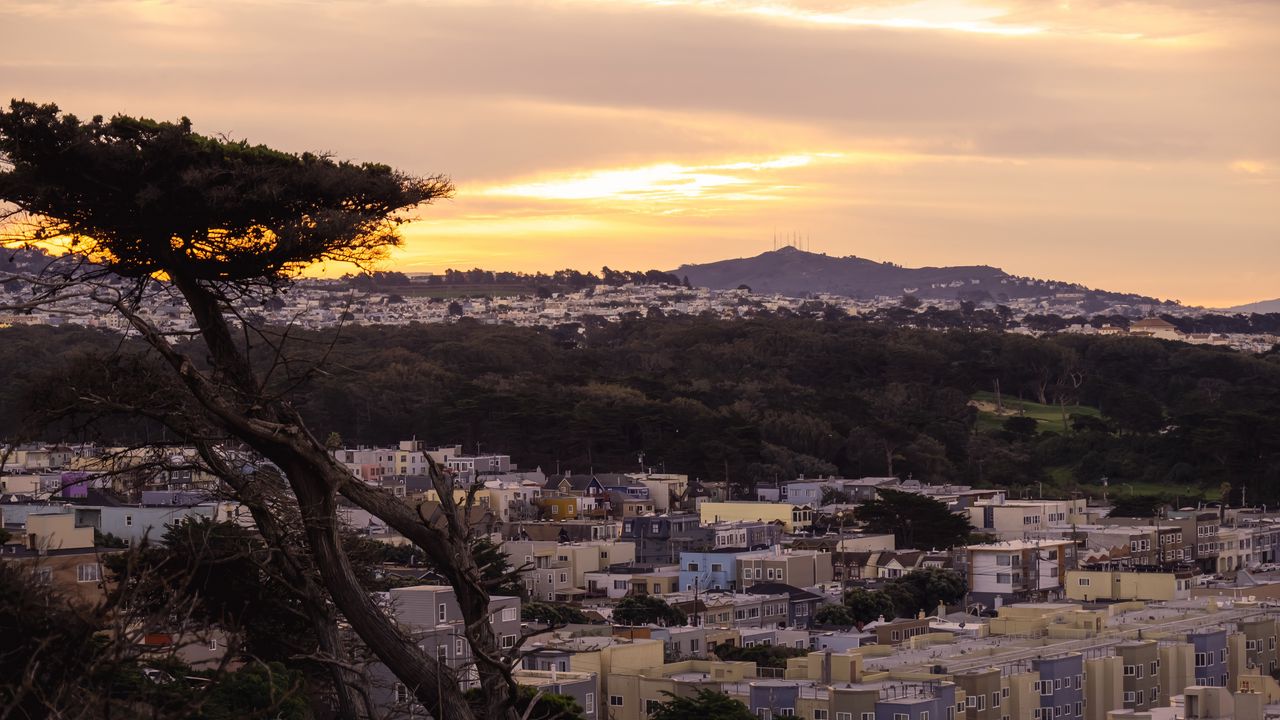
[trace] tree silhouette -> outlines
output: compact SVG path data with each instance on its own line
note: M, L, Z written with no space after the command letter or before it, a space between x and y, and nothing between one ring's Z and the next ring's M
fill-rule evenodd
M466 522L474 487L463 504L455 501L453 481L437 468L430 470L440 505L413 507L356 479L310 431L288 398L290 390L313 375L324 355L300 362L288 332L255 326L241 309L244 302L287 286L295 274L317 262L349 262L365 268L400 242L398 228L414 207L451 194L452 186L443 176L416 178L380 164L339 162L322 155L285 153L263 146L195 134L187 118L173 123L119 116L85 122L52 106L14 100L0 116L0 201L16 208L5 213L5 247L53 244L67 253L32 281L41 301L78 293L119 313L171 375L170 393L146 400L99 394L89 404L146 417L190 443L251 512L265 540L277 550L317 627L340 688L356 683L329 607L341 613L357 636L437 718L514 718L514 656L499 651L488 618L489 586L471 548L477 537ZM480 714L465 700L452 672L402 634L363 588L341 544L337 511L339 496L372 514L416 544L455 590L486 702ZM189 310L197 332L198 354L157 328L141 310L156 297L179 301ZM231 437L270 463L251 472L217 452L219 441ZM307 552L306 563L296 563L296 539L284 523L295 518ZM368 714L349 693L340 698L345 716Z

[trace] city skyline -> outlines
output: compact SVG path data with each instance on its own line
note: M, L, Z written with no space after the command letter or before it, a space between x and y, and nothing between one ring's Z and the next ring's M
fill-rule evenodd
M715 2L377 3L66 3L20 0L0 8L0 21L17 30L0 50L0 94L57 104L82 116L122 113L169 119L190 116L198 132L244 138L293 151L326 150L341 158L384 162L415 174L446 173L458 184L457 197L422 209L420 220L404 227L405 245L384 268L428 273L446 269L660 268L752 255L771 249L774 233L802 232L811 250L917 266L990 264L1015 273L1216 307L1280 297L1269 268L1280 260L1277 46L1280 6L1233 0L1203 6L1188 2Z

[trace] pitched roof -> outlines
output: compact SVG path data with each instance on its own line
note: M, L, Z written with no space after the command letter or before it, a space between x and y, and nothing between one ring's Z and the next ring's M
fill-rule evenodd
M1158 317L1147 317L1131 323L1129 329L1177 329L1174 325L1163 319Z
M805 589L779 582L766 582L762 583L756 583L744 590L747 594L758 595L775 595L787 593L792 601L822 600L824 597Z

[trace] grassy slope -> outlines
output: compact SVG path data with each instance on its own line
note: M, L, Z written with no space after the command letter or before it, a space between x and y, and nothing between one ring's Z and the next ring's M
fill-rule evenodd
M1063 412L1068 417L1073 414L1093 416L1099 416L1100 412L1095 408L1079 405L1068 405L1062 408L1056 405L1047 405L1006 396L1002 397L1002 404L1006 414L1002 415L995 413L996 397L994 393L984 391L973 394L972 400L979 404L979 414L976 427L980 430L999 429L1006 418L1015 415L1030 417L1038 421L1038 431L1063 432Z

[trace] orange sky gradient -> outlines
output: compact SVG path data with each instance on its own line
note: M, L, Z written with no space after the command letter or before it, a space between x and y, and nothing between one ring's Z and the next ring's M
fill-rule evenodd
M10 0L0 4L0 96L52 102L80 115L122 113L168 119L189 115L198 131L353 159L387 162L411 173L449 173L459 188L455 198L424 209L387 269L422 271L477 267L533 271L575 268L663 269L769 250L774 234L807 233L812 250L915 265L992 264L1012 272L1218 307L1280 296L1280 3L1269 0L862 0L571 0L459 2L417 0L248 2Z

